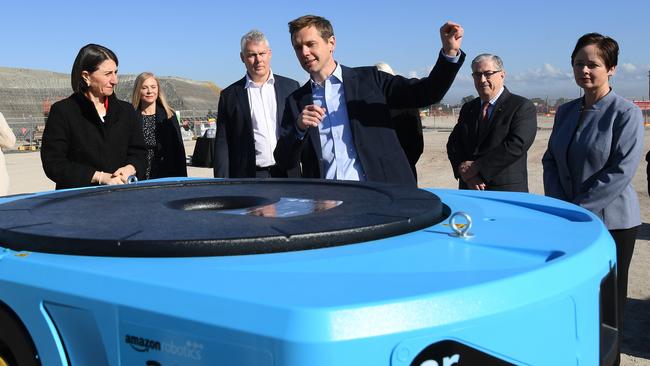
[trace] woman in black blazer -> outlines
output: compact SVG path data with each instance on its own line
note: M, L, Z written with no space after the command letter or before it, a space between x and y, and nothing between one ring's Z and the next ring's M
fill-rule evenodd
M118 100L114 93L114 88L117 83L117 57L110 49L96 44L88 44L80 50L75 60L71 74L71 82L74 92L71 96L52 105L42 139L41 158L45 174L56 183L56 189L80 187L94 185L110 185L126 183L130 176L142 177L145 151L142 134L135 111L129 103Z
M167 177L187 177L187 172L184 146L178 121L176 116L168 104L158 79L151 72L142 72L136 79L132 96L132 105L137 109L142 128L147 151L145 173L145 179L151 179Z

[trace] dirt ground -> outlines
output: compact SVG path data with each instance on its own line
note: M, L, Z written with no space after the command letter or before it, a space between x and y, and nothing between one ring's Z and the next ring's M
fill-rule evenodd
M623 337L621 365L650 365L650 286L648 282L650 278L650 199L648 195L645 169L646 163L642 161L633 181L639 196L643 223L638 236L630 270L628 296L628 302L626 310L626 333ZM444 121L428 119L424 121L425 151L418 164L419 182L421 187L457 188L457 184L453 177L446 155L445 147L453 120ZM41 191L53 189L54 185L43 173L38 152L5 154L11 182L9 194ZM528 164L529 172L529 186L531 193L543 195L541 159L546 147L550 133L550 121L542 119L538 123L540 127L534 144L529 152ZM187 170L192 177L212 177L212 169L191 167ZM644 151L650 150L650 130L646 130ZM193 152L194 141L186 141L186 151L189 155Z

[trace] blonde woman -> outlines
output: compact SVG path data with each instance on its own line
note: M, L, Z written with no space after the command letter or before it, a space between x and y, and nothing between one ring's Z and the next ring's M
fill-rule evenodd
M11 129L8 125L2 113L0 113L0 147L3 149L7 149L13 147L15 143L16 139L14 134ZM9 185L9 178L6 167L5 159L1 149L0 152L0 196L3 196L7 194Z
M143 72L136 78L131 102L139 114L147 150L146 165L144 175L146 179L151 179L167 177L187 177L187 172L184 147L179 124L173 111L168 104L157 77L149 72Z

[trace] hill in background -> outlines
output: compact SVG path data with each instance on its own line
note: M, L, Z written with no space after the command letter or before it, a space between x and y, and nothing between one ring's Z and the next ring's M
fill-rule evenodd
M0 67L0 110L6 118L43 117L45 107L72 94L69 74L38 70ZM174 77L159 77L163 89L172 108L176 110L187 111L191 114L193 110L198 115L205 114L209 112L216 112L221 89L213 83ZM118 75L119 82L116 91L118 98L130 102L134 82L136 75Z

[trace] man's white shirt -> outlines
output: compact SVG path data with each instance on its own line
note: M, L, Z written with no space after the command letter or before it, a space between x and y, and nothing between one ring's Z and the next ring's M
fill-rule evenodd
M253 130L257 167L266 167L275 165L273 152L277 144L278 135L277 110L277 105L274 85L275 81L272 71L269 77L265 82L260 85L256 85L246 73L246 83L245 87L247 91Z

